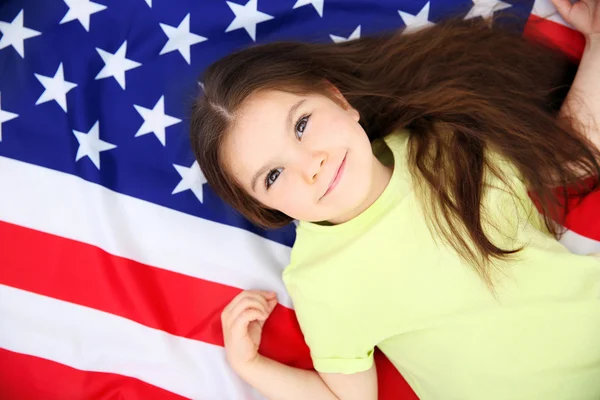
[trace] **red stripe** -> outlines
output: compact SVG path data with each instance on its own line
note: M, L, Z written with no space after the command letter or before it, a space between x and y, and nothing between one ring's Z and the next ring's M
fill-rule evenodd
M116 399L139 400L180 400L185 398L168 391L151 385L134 378L108 373L81 371L64 365L40 358L12 352L0 348L0 399L31 400L103 400Z
M572 207L566 219L565 226L571 230L581 235L594 240L600 241L600 190L597 190L588 195L577 204Z
M548 20L543 19L532 14L525 26L523 34L526 37L540 41L557 47L571 58L578 61L582 56L585 44L585 40L582 34L575 30L558 23Z
M583 180L577 184L566 188L566 192L567 196L566 203L564 198L565 190L561 188L554 189L559 203L555 210L550 210L550 215L560 216L561 220L566 206L567 214L563 224L566 228L583 236L595 240L600 241L600 188L600 181L594 177ZM529 193L531 198L539 212L541 212L540 201L534 193ZM582 198L577 193L589 193Z
M378 395L378 400L418 400L417 396L390 361L376 347L375 359L377 370L379 390Z
M222 346L223 342L220 323L220 311L241 291L239 289L149 266L109 254L97 247L0 221L0 234L5 249L0 254L0 264L11 267L0 269L0 283L36 293L108 312L169 333ZM309 351L305 343L293 310L278 305L265 325L260 353L285 364L307 369L312 368ZM379 356L378 361L381 376L386 376L386 382L382 387L382 399L412 399L416 398L408 385L391 364Z
M220 312L240 291L239 289L153 267L112 255L97 247L0 221L0 236L6 249L0 256L3 264L11 268L0 268L0 283L36 293L93 308L124 317L150 327L158 329L180 336L222 346L223 342L220 321ZM266 351L272 352L273 343L277 343L275 355L287 363L309 368L311 363L293 310L283 307L277 307L265 332Z

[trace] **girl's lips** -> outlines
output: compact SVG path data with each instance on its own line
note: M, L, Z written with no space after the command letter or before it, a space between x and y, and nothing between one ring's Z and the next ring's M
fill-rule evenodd
M336 186L337 186L343 175L345 168L347 154L346 154L339 167L334 178L333 179L324 195L321 197L324 197L334 190Z

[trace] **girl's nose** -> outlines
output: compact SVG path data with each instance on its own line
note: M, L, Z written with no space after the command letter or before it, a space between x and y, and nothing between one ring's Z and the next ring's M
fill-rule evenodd
M319 153L320 154L313 155L311 159L307 163L305 170L305 176L308 183L312 184L317 180L319 175L322 171L323 166L327 158L325 154Z

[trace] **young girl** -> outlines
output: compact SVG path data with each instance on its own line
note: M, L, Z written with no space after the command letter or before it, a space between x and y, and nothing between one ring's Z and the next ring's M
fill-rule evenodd
M422 399L583 400L600 399L600 260L571 253L557 241L567 190L581 197L598 187L597 180L585 187L571 185L600 175L600 132L592 118L600 114L600 9L597 0L555 0L562 16L586 36L587 46L578 70L556 51L525 40L517 32L489 28L485 22L449 20L413 34L388 33L337 44L282 42L251 47L221 59L204 71L204 94L194 105L191 129L192 145L204 175L216 192L249 219L264 227L277 227L299 219L295 245L283 276L317 372L288 367L258 354L262 326L277 302L274 293L245 290L221 313L227 358L237 373L269 399L377 399L377 383L372 351L378 346Z

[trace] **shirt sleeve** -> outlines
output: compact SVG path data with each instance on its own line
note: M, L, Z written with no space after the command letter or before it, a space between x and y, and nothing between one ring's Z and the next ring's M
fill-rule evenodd
M353 314L349 306L344 306L343 299L332 298L329 293L320 293L308 292L292 284L287 287L292 298L299 323L306 342L310 350L312 361L316 370L323 373L333 373L352 374L368 370L373 365L375 344L370 341L364 329L359 329L360 323L359 317Z

